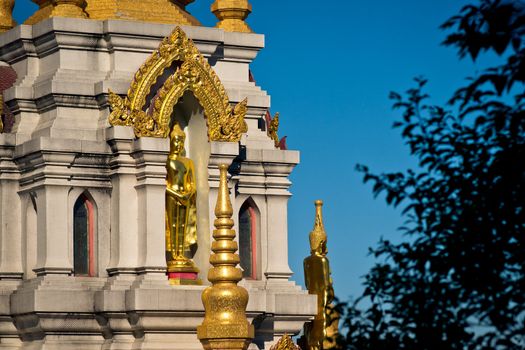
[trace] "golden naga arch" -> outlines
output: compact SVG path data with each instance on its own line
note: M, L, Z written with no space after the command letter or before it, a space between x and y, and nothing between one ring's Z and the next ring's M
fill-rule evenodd
M126 97L122 98L109 90L109 102L111 110L109 121L111 125L133 126L136 137L168 137L170 122L174 107L186 91L191 90L204 110L208 128L208 137L210 141L221 141L236 142L240 140L242 133L247 132L247 126L244 118L247 111L247 100L242 101L233 108L230 104L228 96L220 80L207 61L200 53L194 44L178 26L171 34L162 41L158 48L146 61L137 72L131 84ZM176 62L182 62L171 76L167 79L147 106L147 98L158 79L164 72Z

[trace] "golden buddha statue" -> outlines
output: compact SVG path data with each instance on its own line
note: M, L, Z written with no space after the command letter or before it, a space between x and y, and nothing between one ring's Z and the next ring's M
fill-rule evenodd
M334 299L334 295L330 273L329 262L327 256L327 236L324 228L322 214L322 201L318 200L315 202L316 210L316 214L314 228L309 236L311 251L311 255L304 260L305 283L309 293L317 295L317 314L312 322L306 323L304 331L306 344L309 350L316 350L324 348L325 340L329 338L328 332L333 327L332 323L327 313L329 305Z
M171 284L196 284L200 283L197 277L198 270L190 257L192 249L196 246L197 241L196 230L196 185L194 165L191 159L184 157L184 150L185 134L177 122L170 133L170 151L166 165L167 170L165 199L166 205L166 255L168 276Z

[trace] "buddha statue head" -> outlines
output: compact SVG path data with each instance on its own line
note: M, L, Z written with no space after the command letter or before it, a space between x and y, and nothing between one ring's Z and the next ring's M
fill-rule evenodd
M315 201L316 210L316 214L314 227L309 236L311 252L313 254L324 256L327 254L327 236L324 228L322 214L322 208L323 202L320 200Z
M170 154L183 155L184 151L184 145L186 136L184 132L178 123L175 123L170 134Z

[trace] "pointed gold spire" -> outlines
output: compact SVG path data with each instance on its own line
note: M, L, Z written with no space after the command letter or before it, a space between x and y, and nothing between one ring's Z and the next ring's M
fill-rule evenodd
M87 4L85 0L31 0L39 6L39 9L30 17L24 23L31 25L51 17L87 18L88 16L84 10Z
M235 238L236 234L233 229L234 221L232 220L233 210L231 203L227 181L227 165L223 164L219 166L220 172L220 182L215 212L216 217L214 225L212 248L213 253L210 257L210 262L213 267L209 270L208 280L213 284L202 293L202 299L205 310L205 317L202 325L197 327L197 335L205 350L227 349L232 350L246 350L254 336L254 327L248 321L246 317L246 308L248 301L248 292L237 284L242 278L242 271L236 267L239 263L239 256L236 252L238 248Z
M220 20L215 27L231 32L241 32L250 33L254 31L246 24L245 20L252 11L252 7L248 0L215 0L211 7L213 14Z
M0 0L0 33L5 32L13 28L16 24L12 16L12 12L14 7L15 0Z

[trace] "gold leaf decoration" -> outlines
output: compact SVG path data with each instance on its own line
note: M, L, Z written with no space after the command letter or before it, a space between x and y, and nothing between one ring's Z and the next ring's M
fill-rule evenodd
M276 113L272 119L271 120L268 127L268 134L270 137L274 142L274 146L279 149L279 146L280 142L278 134L279 124L279 113Z
M219 141L236 142L240 140L242 133L247 132L247 126L244 119L247 112L247 100L242 101L233 108L230 104L226 91L219 78L207 61L200 53L194 44L178 26L169 37L164 38L159 47L136 72L125 99L109 91L109 100L111 111L109 121L111 125L133 125L136 137L167 137L174 107L186 91L191 90L203 108L207 120L209 141ZM164 71L171 67L174 63L178 64L175 73L169 76L147 106L147 99L158 78L163 75Z

